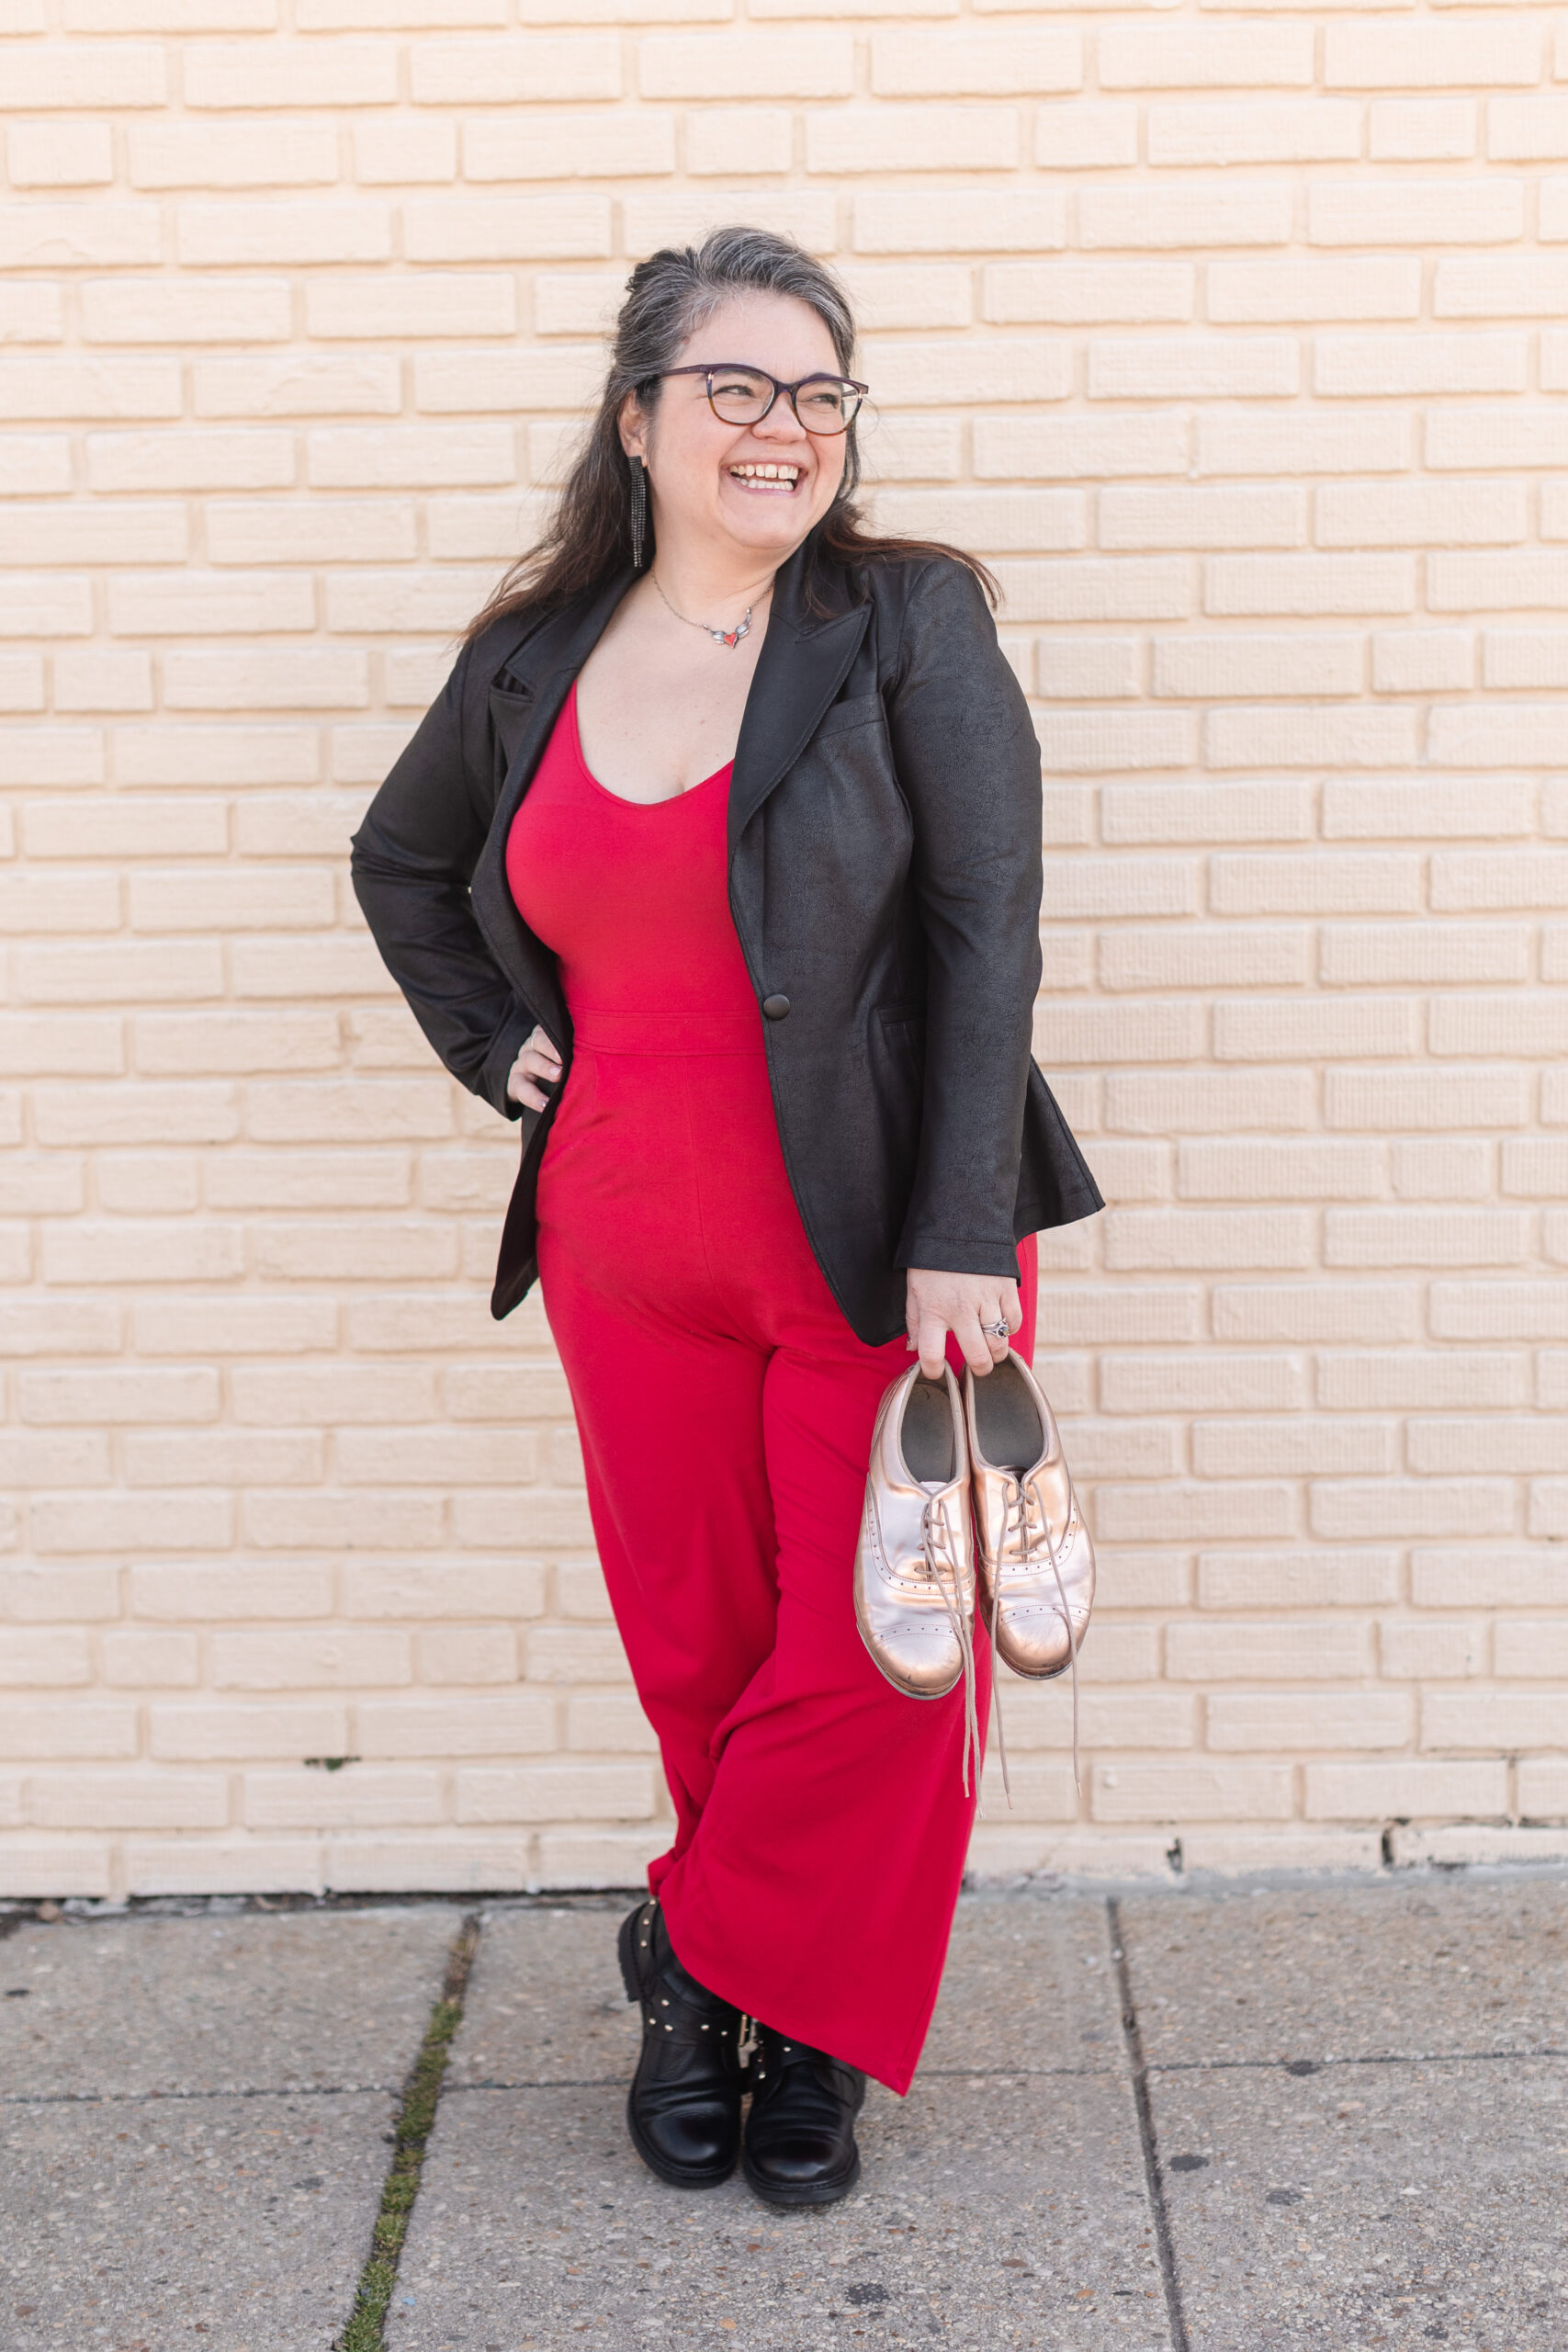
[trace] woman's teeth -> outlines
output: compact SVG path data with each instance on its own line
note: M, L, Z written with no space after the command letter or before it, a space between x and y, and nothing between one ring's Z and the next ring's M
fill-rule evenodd
M739 465L729 468L731 477L747 487L779 492L792 492L798 479L799 468L785 464L768 464L764 465Z

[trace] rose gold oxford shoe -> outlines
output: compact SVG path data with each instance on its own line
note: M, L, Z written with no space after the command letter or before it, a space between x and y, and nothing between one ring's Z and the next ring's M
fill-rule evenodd
M964 1396L983 1622L991 1628L998 1655L1015 1673L1030 1679L1052 1678L1074 1665L1089 1623L1096 1586L1092 1543L1080 1513L1051 1407L1024 1361L1011 1351L987 1375L964 1374Z
M945 1364L940 1381L926 1380L916 1363L891 1385L881 1398L874 1430L854 1580L856 1620L868 1651L886 1679L913 1698L943 1697L971 1668L975 1577L970 1521L969 1460L958 1384Z

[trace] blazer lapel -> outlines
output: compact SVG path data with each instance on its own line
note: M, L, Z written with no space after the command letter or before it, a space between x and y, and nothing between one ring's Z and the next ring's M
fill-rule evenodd
M548 619L508 657L490 691L492 718L506 755L506 773L491 823L470 883L474 913L493 952L558 1045L570 1034L553 958L524 923L507 886L504 863L507 835L574 680L633 581L629 568L622 568L586 606ZM746 826L805 748L847 675L870 622L869 601L818 618L806 610L804 590L808 548L803 547L780 569L764 639L739 734L728 805L728 847L731 859Z
M618 572L585 608L554 616L507 657L490 693L491 714L506 756L506 771L493 817L469 885L474 914L491 949L558 1046L570 1033L553 957L536 938L517 910L505 877L505 848L512 822L532 780L573 682L632 581L629 567Z
M732 858L747 824L805 748L848 673L869 623L870 603L852 606L822 619L807 613L803 600L808 542L790 558L778 574L767 628L739 730L728 798L728 847Z

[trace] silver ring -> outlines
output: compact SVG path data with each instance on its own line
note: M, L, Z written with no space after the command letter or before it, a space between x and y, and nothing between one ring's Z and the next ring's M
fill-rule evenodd
M986 1335L1006 1340L1010 1336L1009 1327L1005 1321L999 1321L994 1324L981 1326L983 1331Z

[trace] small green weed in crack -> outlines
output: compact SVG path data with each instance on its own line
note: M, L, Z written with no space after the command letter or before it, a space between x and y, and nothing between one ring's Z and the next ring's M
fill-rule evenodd
M385 2323L410 2219L416 2200L428 2137L433 2128L451 2042L462 2016L467 1983L481 1927L477 1914L466 1919L451 1951L443 1986L409 2077L393 2133L393 2153L372 2235L372 2250L362 2272L352 2314L333 2352L385 2352Z

